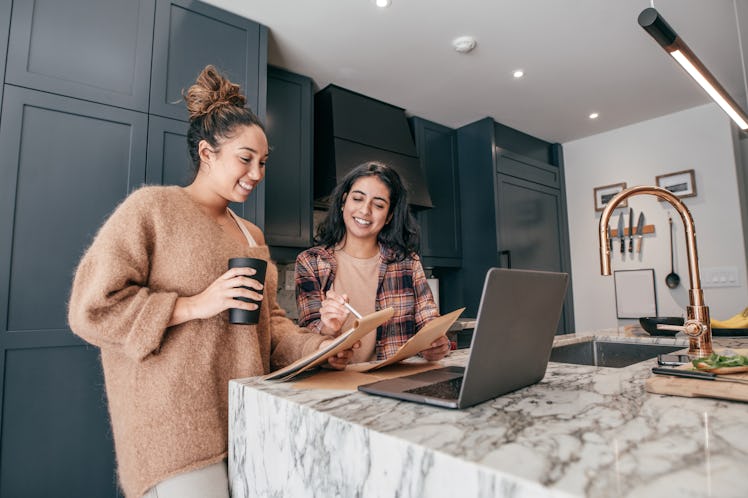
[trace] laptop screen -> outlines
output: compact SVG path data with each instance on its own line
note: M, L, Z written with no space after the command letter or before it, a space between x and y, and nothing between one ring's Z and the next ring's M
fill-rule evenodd
M492 268L487 273L466 367L449 367L359 386L359 390L374 394L441 406L464 408L539 382L545 374L568 283L568 274L562 273ZM462 377L458 399L446 399L434 393L445 391L450 383L454 389L457 377ZM438 383L442 385L426 387Z

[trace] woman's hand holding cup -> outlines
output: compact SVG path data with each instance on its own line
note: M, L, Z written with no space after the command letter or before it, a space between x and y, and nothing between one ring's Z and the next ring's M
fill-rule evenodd
M234 287L233 301L229 307L229 322L233 324L259 324L259 319L267 262L263 259L242 257L229 259L228 263L229 269L227 273L232 273L240 278L244 277L243 283Z
M212 317L228 309L235 308L250 311L259 310L259 303L263 298L263 283L254 278L256 270L249 268L231 268L215 280L202 292L189 298L192 311L191 315L196 319L204 319ZM247 302L237 300L236 297L241 297L248 300Z

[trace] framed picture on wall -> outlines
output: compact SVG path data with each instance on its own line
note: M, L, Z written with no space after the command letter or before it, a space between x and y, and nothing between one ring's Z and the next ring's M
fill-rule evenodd
M680 198L692 197L697 196L694 169L682 171L656 176L656 182L657 186L664 188ZM662 198L660 201L664 201Z
M595 210L598 211L602 211L607 203L617 194L626 188L626 183L624 182L605 186L597 187L593 190ZM627 207L629 201L625 200L616 207Z

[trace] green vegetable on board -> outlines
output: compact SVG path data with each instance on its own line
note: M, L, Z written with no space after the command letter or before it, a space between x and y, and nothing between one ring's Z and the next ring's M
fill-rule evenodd
M748 357L741 355L727 356L723 356L713 352L709 357L692 360L693 366L700 369L729 367L748 366Z

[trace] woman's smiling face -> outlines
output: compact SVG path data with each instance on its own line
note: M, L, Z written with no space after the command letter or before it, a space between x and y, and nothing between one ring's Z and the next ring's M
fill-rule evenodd
M376 239L379 233L390 218L390 190L377 176L364 176L354 182L343 203L343 217L346 228L347 237L351 237L367 239L372 238Z
M214 191L229 201L242 203L263 179L265 175L265 167L269 149L266 135L260 127L252 125L238 128L235 134L221 142L218 151L208 151L207 160L208 172Z

